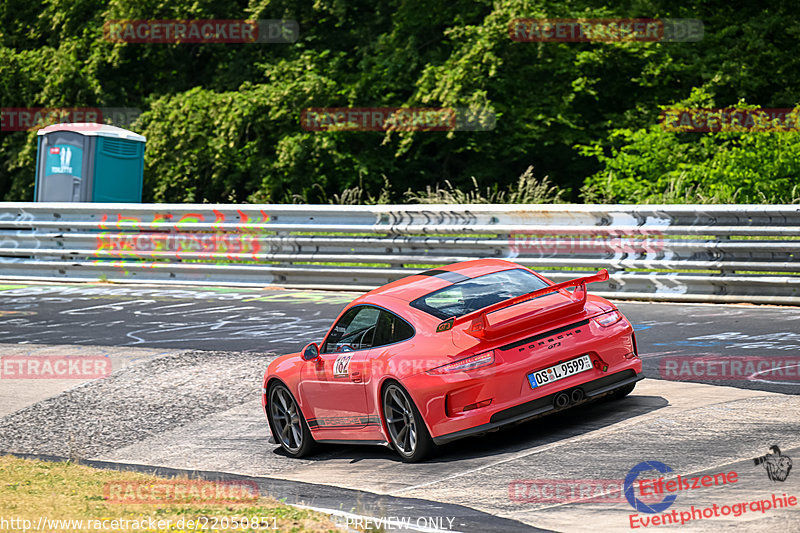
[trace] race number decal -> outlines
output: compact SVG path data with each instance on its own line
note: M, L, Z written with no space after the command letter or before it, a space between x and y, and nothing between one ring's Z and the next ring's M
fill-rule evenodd
M341 355L337 357L334 363L334 367L333 372L334 377L340 377L349 375L349 367L352 355Z

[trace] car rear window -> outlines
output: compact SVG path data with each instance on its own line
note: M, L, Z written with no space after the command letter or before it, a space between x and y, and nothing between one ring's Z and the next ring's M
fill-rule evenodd
M549 285L527 269L512 269L467 279L414 300L411 305L438 318L443 319L465 315L496 303L546 287Z

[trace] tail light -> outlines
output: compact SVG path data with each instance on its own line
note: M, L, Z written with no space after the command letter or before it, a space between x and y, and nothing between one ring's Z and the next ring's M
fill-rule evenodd
M495 359L493 350L469 357L428 370L428 374L440 375L444 375L478 369L487 366L494 364Z
M622 314L615 310L596 317L593 320L599 325L603 327L607 327L612 325L618 322L623 318Z

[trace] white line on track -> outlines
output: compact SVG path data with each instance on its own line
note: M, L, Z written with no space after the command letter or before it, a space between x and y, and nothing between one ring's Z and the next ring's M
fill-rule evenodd
M387 494L391 495L414 490L436 484L456 478L464 476L490 468L525 457L545 452L554 448L562 446L594 436L617 431L626 427L638 424L644 419L655 416L656 412L651 412L631 419L570 438L566 440L562 440L538 447L513 454L503 459L473 468L449 475L439 479L389 492Z
M617 432L626 428L637 425L649 419L661 416L660 409L639 416L566 439L515 453L503 459L449 475L438 479L388 492L385 494L394 495L426 487L468 475L526 457L542 453L558 447L575 443L601 435ZM701 407L705 408L718 403L729 403L730 399L721 399L717 401L711 401Z
M800 363L797 363L784 366L756 372L748 377L748 380L770 384L791 385L796 385L800 384L798 381L783 382L781 381L773 381L766 379L761 379L756 376L776 370L782 370L790 368L795 368L800 367Z

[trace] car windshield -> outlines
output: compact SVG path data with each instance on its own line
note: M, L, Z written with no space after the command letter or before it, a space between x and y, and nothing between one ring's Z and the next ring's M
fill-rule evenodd
M522 269L513 269L484 275L463 281L431 293L411 302L412 306L442 319L461 316L478 310L493 304L546 287L548 284L528 270Z

